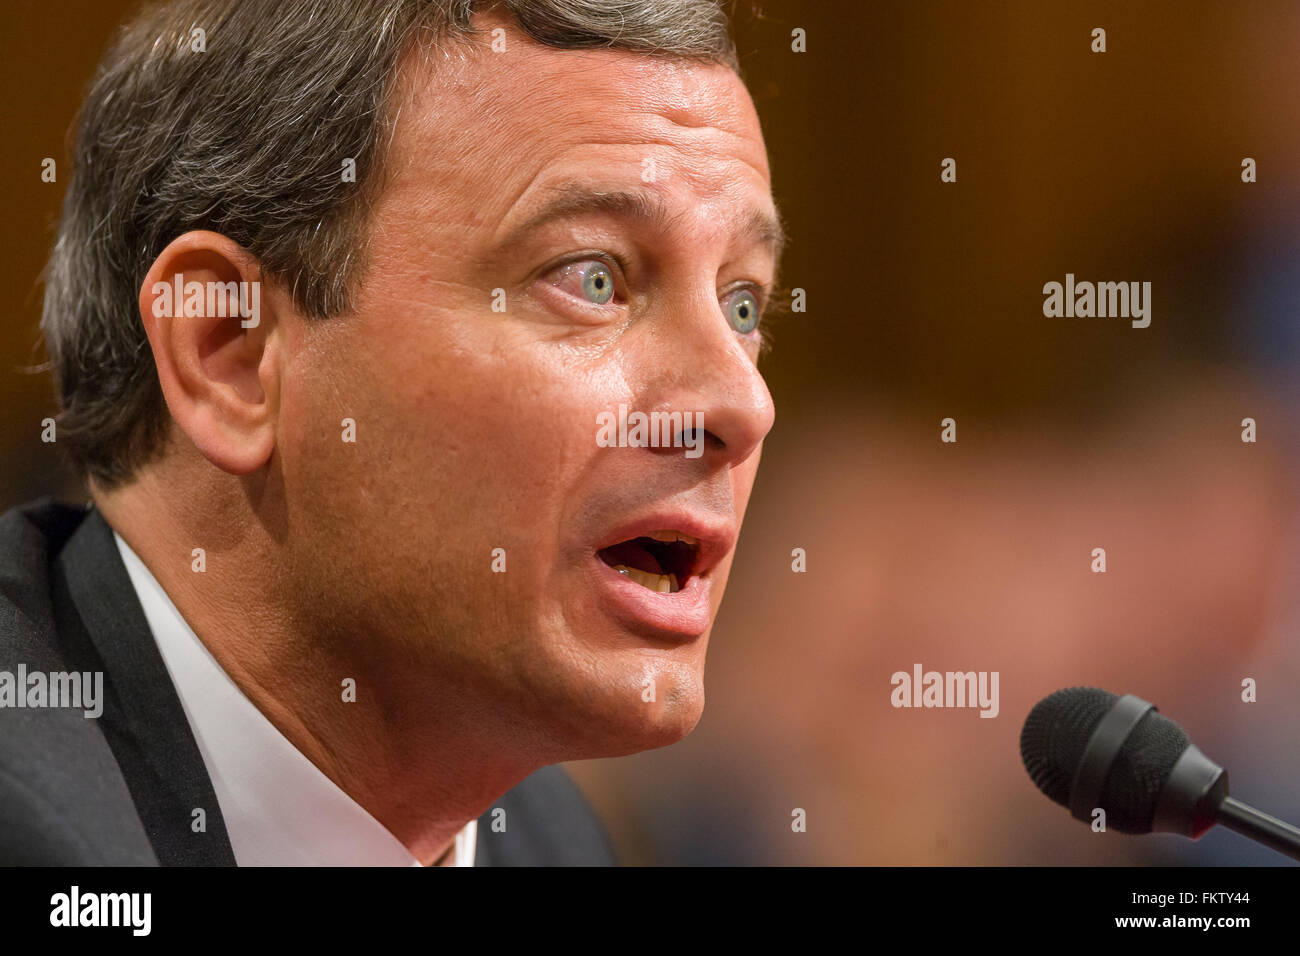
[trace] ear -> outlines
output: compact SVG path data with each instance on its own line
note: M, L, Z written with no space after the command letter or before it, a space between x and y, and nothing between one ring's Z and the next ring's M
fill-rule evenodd
M210 462L230 474L247 475L266 465L273 453L280 381L279 344L270 296L262 296L260 266L255 257L223 235L207 231L191 231L172 241L155 260L140 289L139 309L152 350L163 395L175 423Z

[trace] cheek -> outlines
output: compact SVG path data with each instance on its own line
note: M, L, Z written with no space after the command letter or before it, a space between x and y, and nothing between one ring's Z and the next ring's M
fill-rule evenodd
M374 504L415 513L441 529L440 550L461 542L465 549L527 544L544 547L555 540L577 487L596 456L596 416L625 385L609 364L587 362L560 343L534 339L499 315L447 311L422 321L406 335L392 334L352 344L349 349L365 348L354 363L330 376L329 390L337 406L328 418L341 419L347 396L360 402L356 456Z

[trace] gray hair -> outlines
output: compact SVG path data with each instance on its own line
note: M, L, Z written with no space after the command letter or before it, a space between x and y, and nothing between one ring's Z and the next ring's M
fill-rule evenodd
M57 238L46 271L42 328L59 398L58 438L81 473L106 488L122 483L161 452L170 421L138 310L139 289L153 261L172 240L191 229L217 231L255 254L266 275L284 284L300 312L318 320L349 312L363 266L365 215L383 174L383 144L393 121L389 105L401 60L414 47L473 37L470 17L481 8L501 5L533 40L562 50L605 47L720 64L740 73L726 18L715 0L366 0L180 0L149 8L125 28L102 62L79 114L71 175ZM356 183L340 176L343 157L356 161ZM206 51L191 48L201 28Z

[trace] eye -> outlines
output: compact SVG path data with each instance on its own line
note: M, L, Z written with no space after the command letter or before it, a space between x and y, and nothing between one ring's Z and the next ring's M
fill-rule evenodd
M580 271L579 276L584 297L595 304L607 304L614 296L614 281L612 273L605 265L599 262L592 261L585 264L585 268Z
M729 323L735 331L741 334L747 334L751 332L757 327L760 317L758 302L753 294L746 290L739 290L725 298L723 307Z
M616 282L612 268L601 260L585 259L571 262L557 268L552 274L552 284L569 294L594 305L607 305L614 299L616 292Z

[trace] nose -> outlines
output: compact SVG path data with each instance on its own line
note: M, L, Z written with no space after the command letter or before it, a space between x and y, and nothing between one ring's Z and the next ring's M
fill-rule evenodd
M694 412L698 430L694 440L703 442L703 458L715 467L737 465L749 458L773 426L775 412L770 392L753 356L753 346L747 348L742 337L731 328L716 297L708 290L687 300L677 299L669 308L673 314L663 318L664 335L655 360L660 373L653 378L654 407Z

